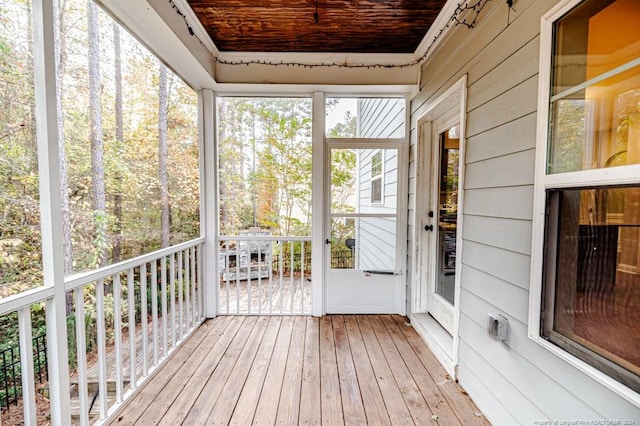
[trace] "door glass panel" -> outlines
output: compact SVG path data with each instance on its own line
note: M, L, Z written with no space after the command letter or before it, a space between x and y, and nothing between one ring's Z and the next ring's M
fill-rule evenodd
M438 248L436 293L452 304L454 303L455 293L455 274L457 229L459 165L459 144L458 125L440 134L440 154L438 208Z

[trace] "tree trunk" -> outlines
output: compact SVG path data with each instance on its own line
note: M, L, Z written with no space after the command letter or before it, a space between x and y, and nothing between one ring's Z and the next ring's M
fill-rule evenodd
M120 46L120 28L118 23L113 22L115 83L115 113L117 154L119 161L123 160L122 155L124 138L123 138L122 85L121 44ZM121 260L122 227L123 218L122 205L122 188L123 178L120 172L116 170L116 186L114 196L113 212L115 219L112 256L114 264Z
M161 248L170 246L170 204L169 195L168 172L167 168L168 164L167 122L168 110L168 75L166 66L160 62L159 95L159 127L158 131L159 145L159 177L161 210Z
M62 88L65 65L65 39L63 35L64 31L62 27L64 20L64 3L55 0L53 4L55 20L54 18L54 41L56 68L56 94L57 126L59 157L59 163L61 202L61 210L63 234L63 267L65 276L71 274L73 270L73 263L71 229L71 218L68 189L67 170L64 133L64 116L62 108ZM66 293L66 310L67 314L71 314L72 308L72 292Z
M88 42L89 100L92 183L92 188L95 231L94 246L96 250L96 264L100 267L105 266L107 261L107 227L106 208L105 179L103 153L103 136L100 97L100 69L98 20L97 7L92 0L87 0Z

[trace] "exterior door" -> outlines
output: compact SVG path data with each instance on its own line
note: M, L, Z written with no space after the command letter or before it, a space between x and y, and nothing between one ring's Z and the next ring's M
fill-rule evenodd
M460 237L458 223L459 214L460 172L460 147L459 124L455 124L442 130L435 130L431 139L433 144L432 148L431 163L432 175L430 193L430 208L424 229L429 240L428 279L429 287L427 301L428 312L451 334L453 334L454 324L456 292L456 276L459 272L459 265L458 246Z
M390 142L370 142L360 139L356 141L334 140L328 141L327 170L331 170L326 181L325 257L326 271L325 292L327 313L401 313L401 277L399 260L402 252L398 239L400 223L398 215L398 189L401 175L401 144Z

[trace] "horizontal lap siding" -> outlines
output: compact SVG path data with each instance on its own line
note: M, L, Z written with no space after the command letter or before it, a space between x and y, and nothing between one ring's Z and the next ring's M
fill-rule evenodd
M396 220L389 218L360 218L358 228L358 244L356 251L359 269L366 269L395 270L395 260ZM396 138L403 137L405 117L404 100L399 103L397 98L372 98L358 100L358 133L360 137L375 138ZM378 150L364 150L360 159L361 163L359 174L359 204L361 213L395 213L397 202L397 188L398 178L397 174L398 160L397 152L390 150L384 150L383 165L383 203L371 204L371 158Z
M409 225L408 266L410 275L413 268L413 228L420 218L414 217L416 199L425 188L416 188L417 111L425 109L463 75L467 75L466 142L462 274L459 364L459 381L494 424L532 424L533 420L620 419L637 419L639 409L563 361L528 338L527 329L529 302L531 230L536 135L540 17L555 4L554 0L520 0L511 11L503 2L489 2L482 12L474 29L457 26L423 65L420 92L412 101L409 194ZM485 334L488 313L501 313L509 319L510 335L507 345L493 341Z

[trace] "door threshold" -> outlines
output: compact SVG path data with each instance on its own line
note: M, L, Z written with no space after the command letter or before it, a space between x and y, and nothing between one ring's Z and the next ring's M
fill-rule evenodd
M454 356L453 351L453 337L430 315L426 313L415 313L410 315L411 324L425 342L427 346L442 365L449 375L455 380L457 380L457 361Z

